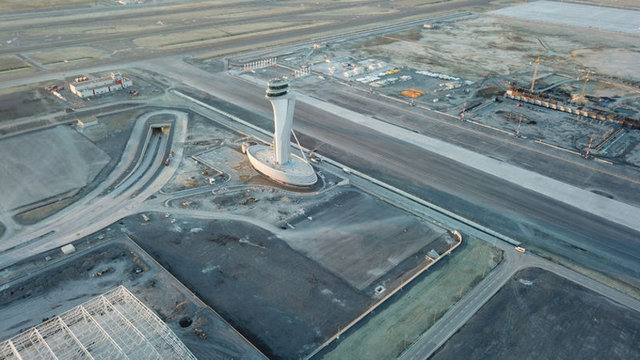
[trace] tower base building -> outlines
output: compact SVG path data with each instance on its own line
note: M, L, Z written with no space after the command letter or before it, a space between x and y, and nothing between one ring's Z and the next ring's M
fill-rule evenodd
M317 182L317 176L312 166L304 159L291 153L290 140L295 102L295 96L288 91L288 83L280 79L269 81L266 97L271 103L274 113L274 142L273 147L262 145L251 146L246 150L250 162L257 171L275 181L289 185L302 186L311 186Z
M273 148L263 145L254 145L247 149L248 158L253 167L259 172L275 181L289 185L302 186L309 186L314 185L317 181L317 176L312 166L303 159L296 155L292 154L289 161L285 164L277 164L275 160Z

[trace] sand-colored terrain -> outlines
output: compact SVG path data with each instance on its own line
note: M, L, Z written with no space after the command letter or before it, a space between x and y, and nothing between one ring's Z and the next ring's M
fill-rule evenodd
M320 23L306 24L288 23L266 22L255 23L250 27L237 25L224 27L203 29L184 32L179 34L157 35L135 39L134 43L139 46L158 49L165 48L175 48L213 43L222 38L228 39L245 35L265 34L285 30L298 30L318 26Z
M0 58L0 74L7 72L23 70L26 70L30 68L30 65L21 59L15 56L5 56Z
M31 0L27 1L19 0L4 0L0 2L0 11L20 11L47 8L70 6L89 6L98 3L98 1L92 0Z
M105 51L90 47L74 47L70 48L64 48L48 51L34 53L27 55L32 59L41 63L44 65L59 63L92 59L99 59L105 55Z

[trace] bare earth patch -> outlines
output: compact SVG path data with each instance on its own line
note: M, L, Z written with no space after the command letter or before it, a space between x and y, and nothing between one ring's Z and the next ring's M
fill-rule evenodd
M91 47L74 47L72 48L64 48L48 51L29 54L28 56L34 60L39 62L45 65L65 62L102 58L105 54L105 52Z
M28 68L32 67L27 63L21 59L15 56L7 56L3 57L0 57L0 73L14 71L30 69Z
M436 360L470 358L513 359L599 359L637 359L640 355L640 334L637 330L640 326L640 313L634 311L613 302L603 296L547 271L535 268L521 270L451 338L432 358Z

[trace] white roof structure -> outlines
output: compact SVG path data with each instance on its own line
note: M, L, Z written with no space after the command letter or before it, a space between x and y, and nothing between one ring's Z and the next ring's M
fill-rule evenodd
M0 344L0 360L39 359L188 359L197 359L166 325L148 308L127 290L124 285L112 290L47 321L23 332Z

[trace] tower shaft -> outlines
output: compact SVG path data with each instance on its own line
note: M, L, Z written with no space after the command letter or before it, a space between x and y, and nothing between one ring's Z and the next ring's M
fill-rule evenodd
M279 98L270 98L274 113L274 159L277 164L286 164L290 159L290 140L293 115L295 103L295 98L289 94Z

